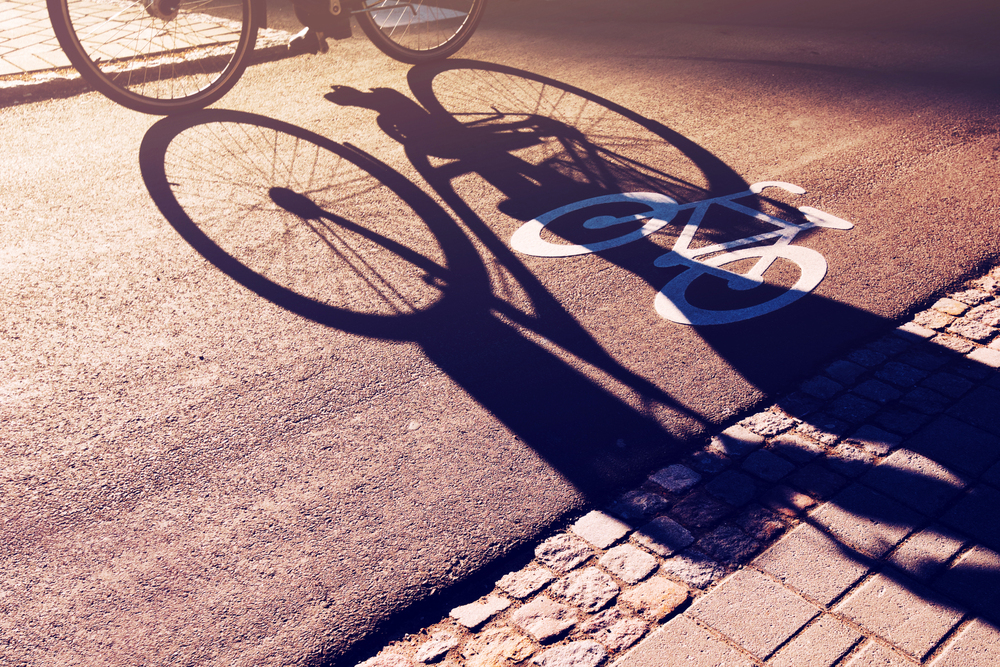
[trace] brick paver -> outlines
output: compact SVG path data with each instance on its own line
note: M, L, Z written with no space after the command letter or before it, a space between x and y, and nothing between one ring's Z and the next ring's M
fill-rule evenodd
M416 655L432 655L444 665L599 664L621 667L780 665L980 667L1000 662L1000 518L1000 371L998 271L943 299L910 322L852 352L773 405L715 434L704 448L653 473L647 481L602 508L594 508L537 547L535 560L501 578L494 594L512 602L472 630L446 618L415 639L397 641L382 652L394 667L417 667ZM991 329L953 328L962 318Z

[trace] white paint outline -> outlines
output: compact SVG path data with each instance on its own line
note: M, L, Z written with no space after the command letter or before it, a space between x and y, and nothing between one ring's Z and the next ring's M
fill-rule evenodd
M557 208L523 224L511 237L511 247L521 253L541 257L568 257L602 251L642 239L669 224L679 211L693 209L691 216L671 250L653 261L656 267L684 266L687 270L667 283L655 297L654 306L660 316L677 323L696 326L732 323L766 314L786 306L814 290L827 274L827 262L821 254L809 248L789 245L799 232L816 227L846 230L854 228L850 222L812 207L799 207L806 221L800 224L792 223L750 208L733 200L759 194L769 187L777 187L798 195L807 192L799 186L782 181L766 181L753 184L745 191L681 205L666 194L644 192L605 195L576 202ZM710 310L691 306L686 297L686 290L696 278L707 274L725 278L730 289L744 292L762 284L764 274L779 257L792 262L799 267L799 278L786 292L766 302L745 308L729 310ZM542 230L549 224L567 214L594 206L618 202L646 204L650 211L621 217L597 216L584 221L583 226L590 229L605 228L629 222L647 220L641 228L614 238L591 244L558 244L541 239ZM776 227L776 230L727 242L694 248L689 247L711 205L719 205ZM754 257L759 259L748 272L740 274L721 268L727 264ZM772 245L754 245L773 240Z

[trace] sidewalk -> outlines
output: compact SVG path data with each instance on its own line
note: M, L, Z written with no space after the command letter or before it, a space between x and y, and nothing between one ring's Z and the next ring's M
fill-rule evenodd
M532 561L497 580L493 592L452 609L449 616L423 629L405 628L362 667L416 667L423 664L476 667L598 667L741 666L850 667L885 666L981 667L1000 663L1000 409L1000 268L940 300L904 325L835 362L774 405L717 434L704 449L651 475L645 483L604 508L596 508L538 545Z
M46 97L76 94L88 89L63 52L53 31L44 0L0 0L0 107ZM289 32L267 27L259 31L255 51L255 61L286 57Z
M52 30L44 0L0 0L0 64L0 77L38 72L71 66L69 61L63 53Z

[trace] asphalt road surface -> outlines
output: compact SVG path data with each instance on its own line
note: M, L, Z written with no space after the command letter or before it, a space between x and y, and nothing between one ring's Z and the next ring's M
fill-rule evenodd
M213 110L169 121L136 114L93 94L0 109L0 303L4 304L0 346L0 521L0 663L16 665L274 665L345 661L366 637L415 622L413 615L527 546L550 525L609 497L766 399L791 388L840 352L884 331L941 290L1000 257L1000 132L996 11L958 3L831 3L494 2L482 28L457 59L423 69L389 61L359 35L329 53L257 65ZM694 276L694 269L657 265L693 220L693 202L744 192L770 180L800 185L803 195L774 186L737 203L800 224L806 205L854 225L803 230L777 258L760 288L701 274L683 295L681 314L721 320L796 290L812 292L767 314L722 324L681 325L656 311L658 290ZM742 208L709 207L691 249L777 230ZM650 211L644 202L609 198L576 210L583 199L657 192L666 227L641 237L642 221L584 227ZM536 256L511 247L514 232L538 217L551 222L526 248L606 248L564 257ZM760 243L727 268L747 270L768 253ZM600 244L631 232L634 242Z

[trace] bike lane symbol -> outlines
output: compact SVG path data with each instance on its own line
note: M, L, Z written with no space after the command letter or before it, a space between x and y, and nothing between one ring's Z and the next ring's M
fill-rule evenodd
M854 224L826 212L807 206L798 207L804 222L793 223L751 208L735 200L757 195L772 186L794 194L804 194L806 190L796 185L778 181L754 183L745 191L684 204L660 193L644 192L605 195L571 203L548 212L522 225L511 237L510 246L519 253L541 257L568 257L603 251L640 240L666 227L681 211L692 210L691 216L671 250L654 260L654 267L681 266L687 270L667 282L655 297L654 308L660 316L675 323L698 326L732 323L757 317L783 308L814 290L826 275L828 265L822 254L810 248L790 244L798 233L817 227L844 230L852 229ZM730 290L747 292L764 284L764 275L780 257L798 267L798 279L782 293L761 303L728 310L702 308L691 303L687 294L692 283L701 276L711 275L725 280ZM569 214L607 204L642 204L647 210L622 216L596 215L583 221L582 226L590 230L611 228L628 223L642 222L641 226L618 236L587 244L553 243L542 238L542 232L550 224ZM692 242L709 209L714 204L777 228L771 231L721 243L692 247ZM753 266L743 273L725 269L726 265L754 260Z

